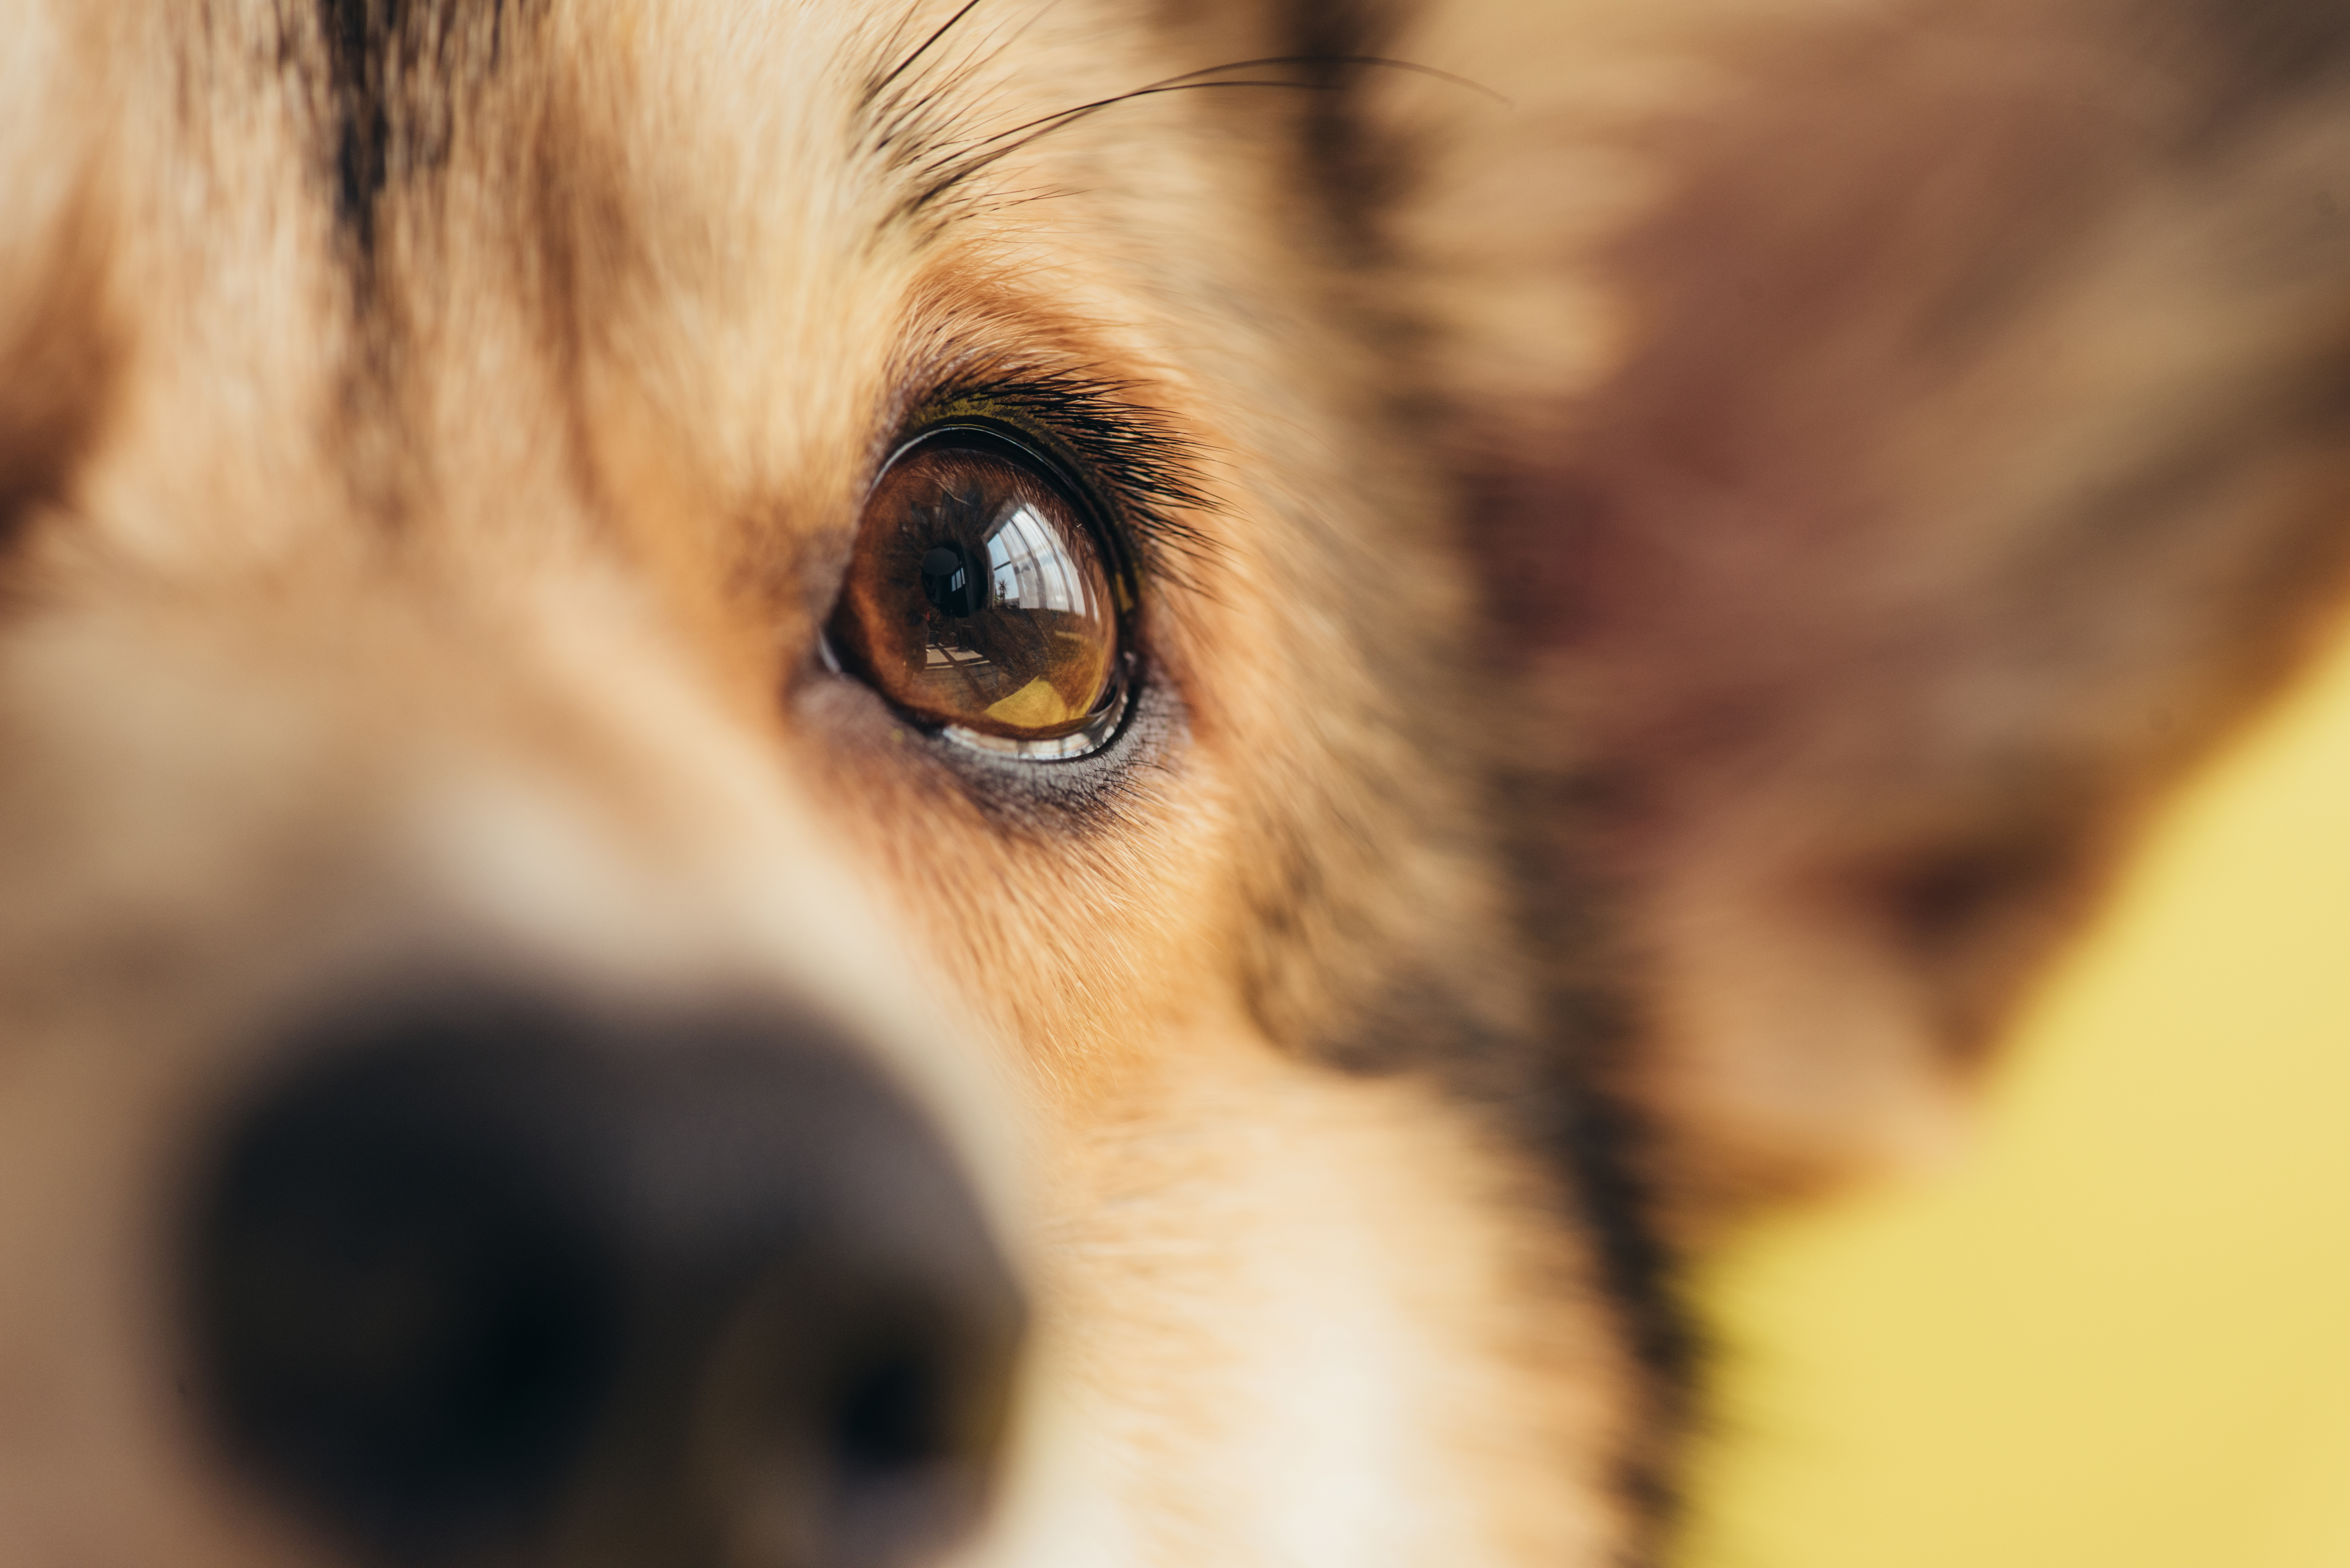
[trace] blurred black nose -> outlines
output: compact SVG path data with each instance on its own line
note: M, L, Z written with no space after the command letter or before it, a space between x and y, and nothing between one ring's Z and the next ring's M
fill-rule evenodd
M1016 1290L955 1162L911 1103L840 1036L804 1019L754 1015L622 1016L480 992L345 1012L303 1031L286 1058L296 1065L231 1116L201 1179L189 1233L190 1312L204 1398L231 1449L288 1502L374 1563L609 1563L612 1568L881 1568L926 1559L974 1521L1002 1432L1023 1314Z

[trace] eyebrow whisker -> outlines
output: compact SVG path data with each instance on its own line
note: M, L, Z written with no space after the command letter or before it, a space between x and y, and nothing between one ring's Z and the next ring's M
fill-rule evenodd
M884 76L868 87L866 97L868 103L876 99L893 83L918 62L950 32L959 26L983 0L967 0L961 7Z
M925 171L937 178L904 206L908 213L918 212L953 188L1038 140L1101 111L1138 99L1182 92L1225 88L1274 88L1304 91L1336 91L1336 84L1321 81L1262 80L1205 81L1173 79L1070 108L1016 126L961 149L926 167Z
M1373 55L1298 54L1226 62L1157 80L1122 93L1075 106L1013 126L916 162L917 177L927 181L900 209L902 214L915 214L1008 156L1062 129L1125 102L1178 92L1226 88L1280 89L1328 92L1342 89L1344 83L1327 77L1225 79L1230 73L1273 67L1316 67L1388 69L1417 75L1481 95L1505 108L1513 107L1508 98L1468 78L1409 60ZM971 0L898 68L901 70L979 3Z
M1481 95L1503 108L1514 108L1513 101L1495 89L1469 78L1409 59L1370 55L1302 54L1237 61L1190 72L1147 85L1149 89L1189 82L1196 78L1230 71L1281 66L1320 66L1386 68L1420 76Z

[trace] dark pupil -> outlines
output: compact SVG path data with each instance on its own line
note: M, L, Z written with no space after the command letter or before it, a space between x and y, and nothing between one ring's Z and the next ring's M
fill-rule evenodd
M953 545L942 545L927 552L920 564L921 585L926 597L936 609L950 617L963 618L976 614L980 607L976 579L963 553Z

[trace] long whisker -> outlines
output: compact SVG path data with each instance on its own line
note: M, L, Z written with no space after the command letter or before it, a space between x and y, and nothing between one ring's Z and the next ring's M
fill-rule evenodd
M1228 88L1284 88L1301 90L1325 90L1331 85L1318 82L1249 80L1234 81L1190 81L1171 78L1168 82L1149 85L1076 106L1017 125L959 149L957 158L966 157L1012 138L1022 138L1015 145L1024 145L1035 137L1022 137L1022 133L1035 130L1041 133L1133 99L1170 93Z
M884 76L868 88L866 97L868 102L874 100L894 82L919 61L980 4L982 0L968 0L961 7Z
M1492 88L1470 78L1414 61L1381 56L1307 54L1231 62L1170 78L1148 86L1154 88L1181 83L1227 71L1281 66L1327 66L1359 67L1391 69L1420 76L1476 93L1505 108L1514 107L1513 100Z
M1011 128L967 146L962 151L965 155L1035 128L1079 118L1131 99L1192 87L1239 86L1288 86L1308 90L1327 88L1335 84L1320 82L1249 82L1218 83L1199 80L1220 73L1274 66L1305 65L1363 66L1391 68L1421 75L1481 94L1506 107L1511 101L1492 89L1471 79L1413 62L1382 57L1303 55L1231 62L1160 79L1110 98L1078 106Z
M1299 54L1226 62L1153 81L1118 94L1076 105L1003 129L990 135L951 146L931 141L927 159L919 155L910 161L918 184L914 194L899 209L901 216L914 215L1000 161L1047 136L1122 103L1179 92L1232 88L1330 92L1343 89L1340 71L1357 69L1392 70L1419 76L1479 95L1509 109L1510 99L1477 81L1418 62L1376 55ZM969 0L876 84L866 99L871 105L979 5L979 0ZM922 105L934 100L935 93L925 93L920 103L894 110L877 144L887 148L922 113ZM1281 67L1322 67L1318 75L1231 79L1232 73Z
M964 148L937 161L926 171L938 178L905 206L906 213L917 212L964 182L1049 134L1104 110L1138 99L1182 92L1230 88L1275 88L1304 91L1335 91L1336 84L1313 81L1244 80L1237 81L1176 81L1146 87L1068 109L1014 127Z

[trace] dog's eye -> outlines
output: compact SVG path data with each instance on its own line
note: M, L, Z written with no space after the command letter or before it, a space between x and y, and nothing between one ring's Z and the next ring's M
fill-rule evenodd
M1012 442L980 430L951 430L926 436L898 455L870 493L830 636L839 653L892 703L919 722L983 748L1048 759L1084 755L1106 742L1123 704L1116 574L1081 505L1045 466Z

